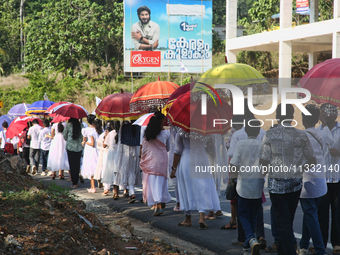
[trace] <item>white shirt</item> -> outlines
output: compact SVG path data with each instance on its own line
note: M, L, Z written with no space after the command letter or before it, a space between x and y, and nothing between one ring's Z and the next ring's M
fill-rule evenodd
M327 183L335 183L339 182L340 178L340 173L339 168L340 164L340 160L337 160L336 157L332 157L329 152L328 145L324 150L324 159L325 169L327 169L326 174L326 179ZM336 121L336 124L334 128L330 131L331 133L333 144L330 145L330 147L333 147L334 142L338 140L340 137L340 123ZM323 125L321 125L316 129L319 130L323 130L327 132L328 134L329 128L327 127L323 127Z
M46 136L46 135L50 135L51 134L51 130L50 127L46 127L44 128L40 131L38 140L41 142L41 149L46 151L50 149L50 147L52 139L47 137Z
M250 199L258 199L262 197L262 193L264 185L264 181L262 171L259 164L260 154L262 143L254 137L239 141L236 146L233 156L229 163L240 167L238 175L237 180L236 190L239 196L243 198Z
M12 143L15 150L17 149L17 145L19 142L19 138L20 137L16 136L11 139L11 143Z
M327 194L326 173L323 167L324 164L323 149L327 147L327 135L325 131L315 129L315 127L307 128L305 131L308 137L313 148L316 160L316 166L309 171L305 171L303 174L303 184L301 193L300 198L317 198Z
M228 150L228 154L229 158L232 158L236 147L236 144L241 140L247 139L248 137L247 132L246 134L245 129L243 126L242 128L234 133L233 134L231 139L230 146ZM262 142L264 136L266 132L261 128L260 127L260 132L256 139L261 142Z
M34 149L40 149L40 145L39 136L40 131L43 129L39 124L34 124L33 126L29 128L27 135L31 136L31 140L30 147Z
M7 136L6 135L7 131L5 130L1 131L0 132L1 143L0 148L3 149L4 149L5 145L6 142L10 142L10 139L5 137Z

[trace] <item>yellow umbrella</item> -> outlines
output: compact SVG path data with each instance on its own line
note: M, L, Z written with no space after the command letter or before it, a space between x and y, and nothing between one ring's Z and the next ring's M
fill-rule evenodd
M210 69L204 73L201 77L197 82L193 90L195 92L204 89L205 86L202 83L212 86L214 88L214 84L229 84L233 85L238 86L245 92L248 86L252 86L255 93L256 92L264 92L269 91L269 83L262 75L262 74L252 67L248 65L239 63L226 63Z

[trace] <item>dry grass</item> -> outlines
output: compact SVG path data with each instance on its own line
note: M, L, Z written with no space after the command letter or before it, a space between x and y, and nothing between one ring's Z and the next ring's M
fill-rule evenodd
M0 87L11 87L11 86L15 89L20 89L24 87L28 86L29 80L26 78L22 77L22 75L20 74L12 74L12 75L5 77L0 76Z

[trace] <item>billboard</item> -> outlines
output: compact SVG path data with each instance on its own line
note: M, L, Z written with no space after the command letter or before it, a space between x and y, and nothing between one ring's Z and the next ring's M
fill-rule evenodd
M186 1L174 0L169 1L155 0L144 1L138 0L124 0L124 72L179 72L202 73L206 71L212 67L212 1L198 1L190 0Z
M309 12L309 1L307 0L296 0L296 13L303 14L307 12Z

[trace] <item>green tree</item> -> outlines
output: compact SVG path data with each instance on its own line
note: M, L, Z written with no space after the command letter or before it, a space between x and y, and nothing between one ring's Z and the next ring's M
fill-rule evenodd
M69 68L74 69L80 60L87 60L92 61L98 65L105 64L105 58L107 62L112 58L109 55L110 46L115 47L114 40L122 34L122 28L116 26L122 18L122 14L116 17L102 6L88 0L62 0L49 2L43 6L43 11L37 14L38 19L33 19L28 25L26 29L27 36L26 49L26 62L28 71L39 70L39 69L48 70L54 69L58 67L64 67L66 71ZM119 4L113 3L119 9Z
M7 75L13 71L13 67L17 66L20 62L20 28L19 11L18 0L0 0L0 49L2 49L0 52L0 65L2 66L4 74Z

